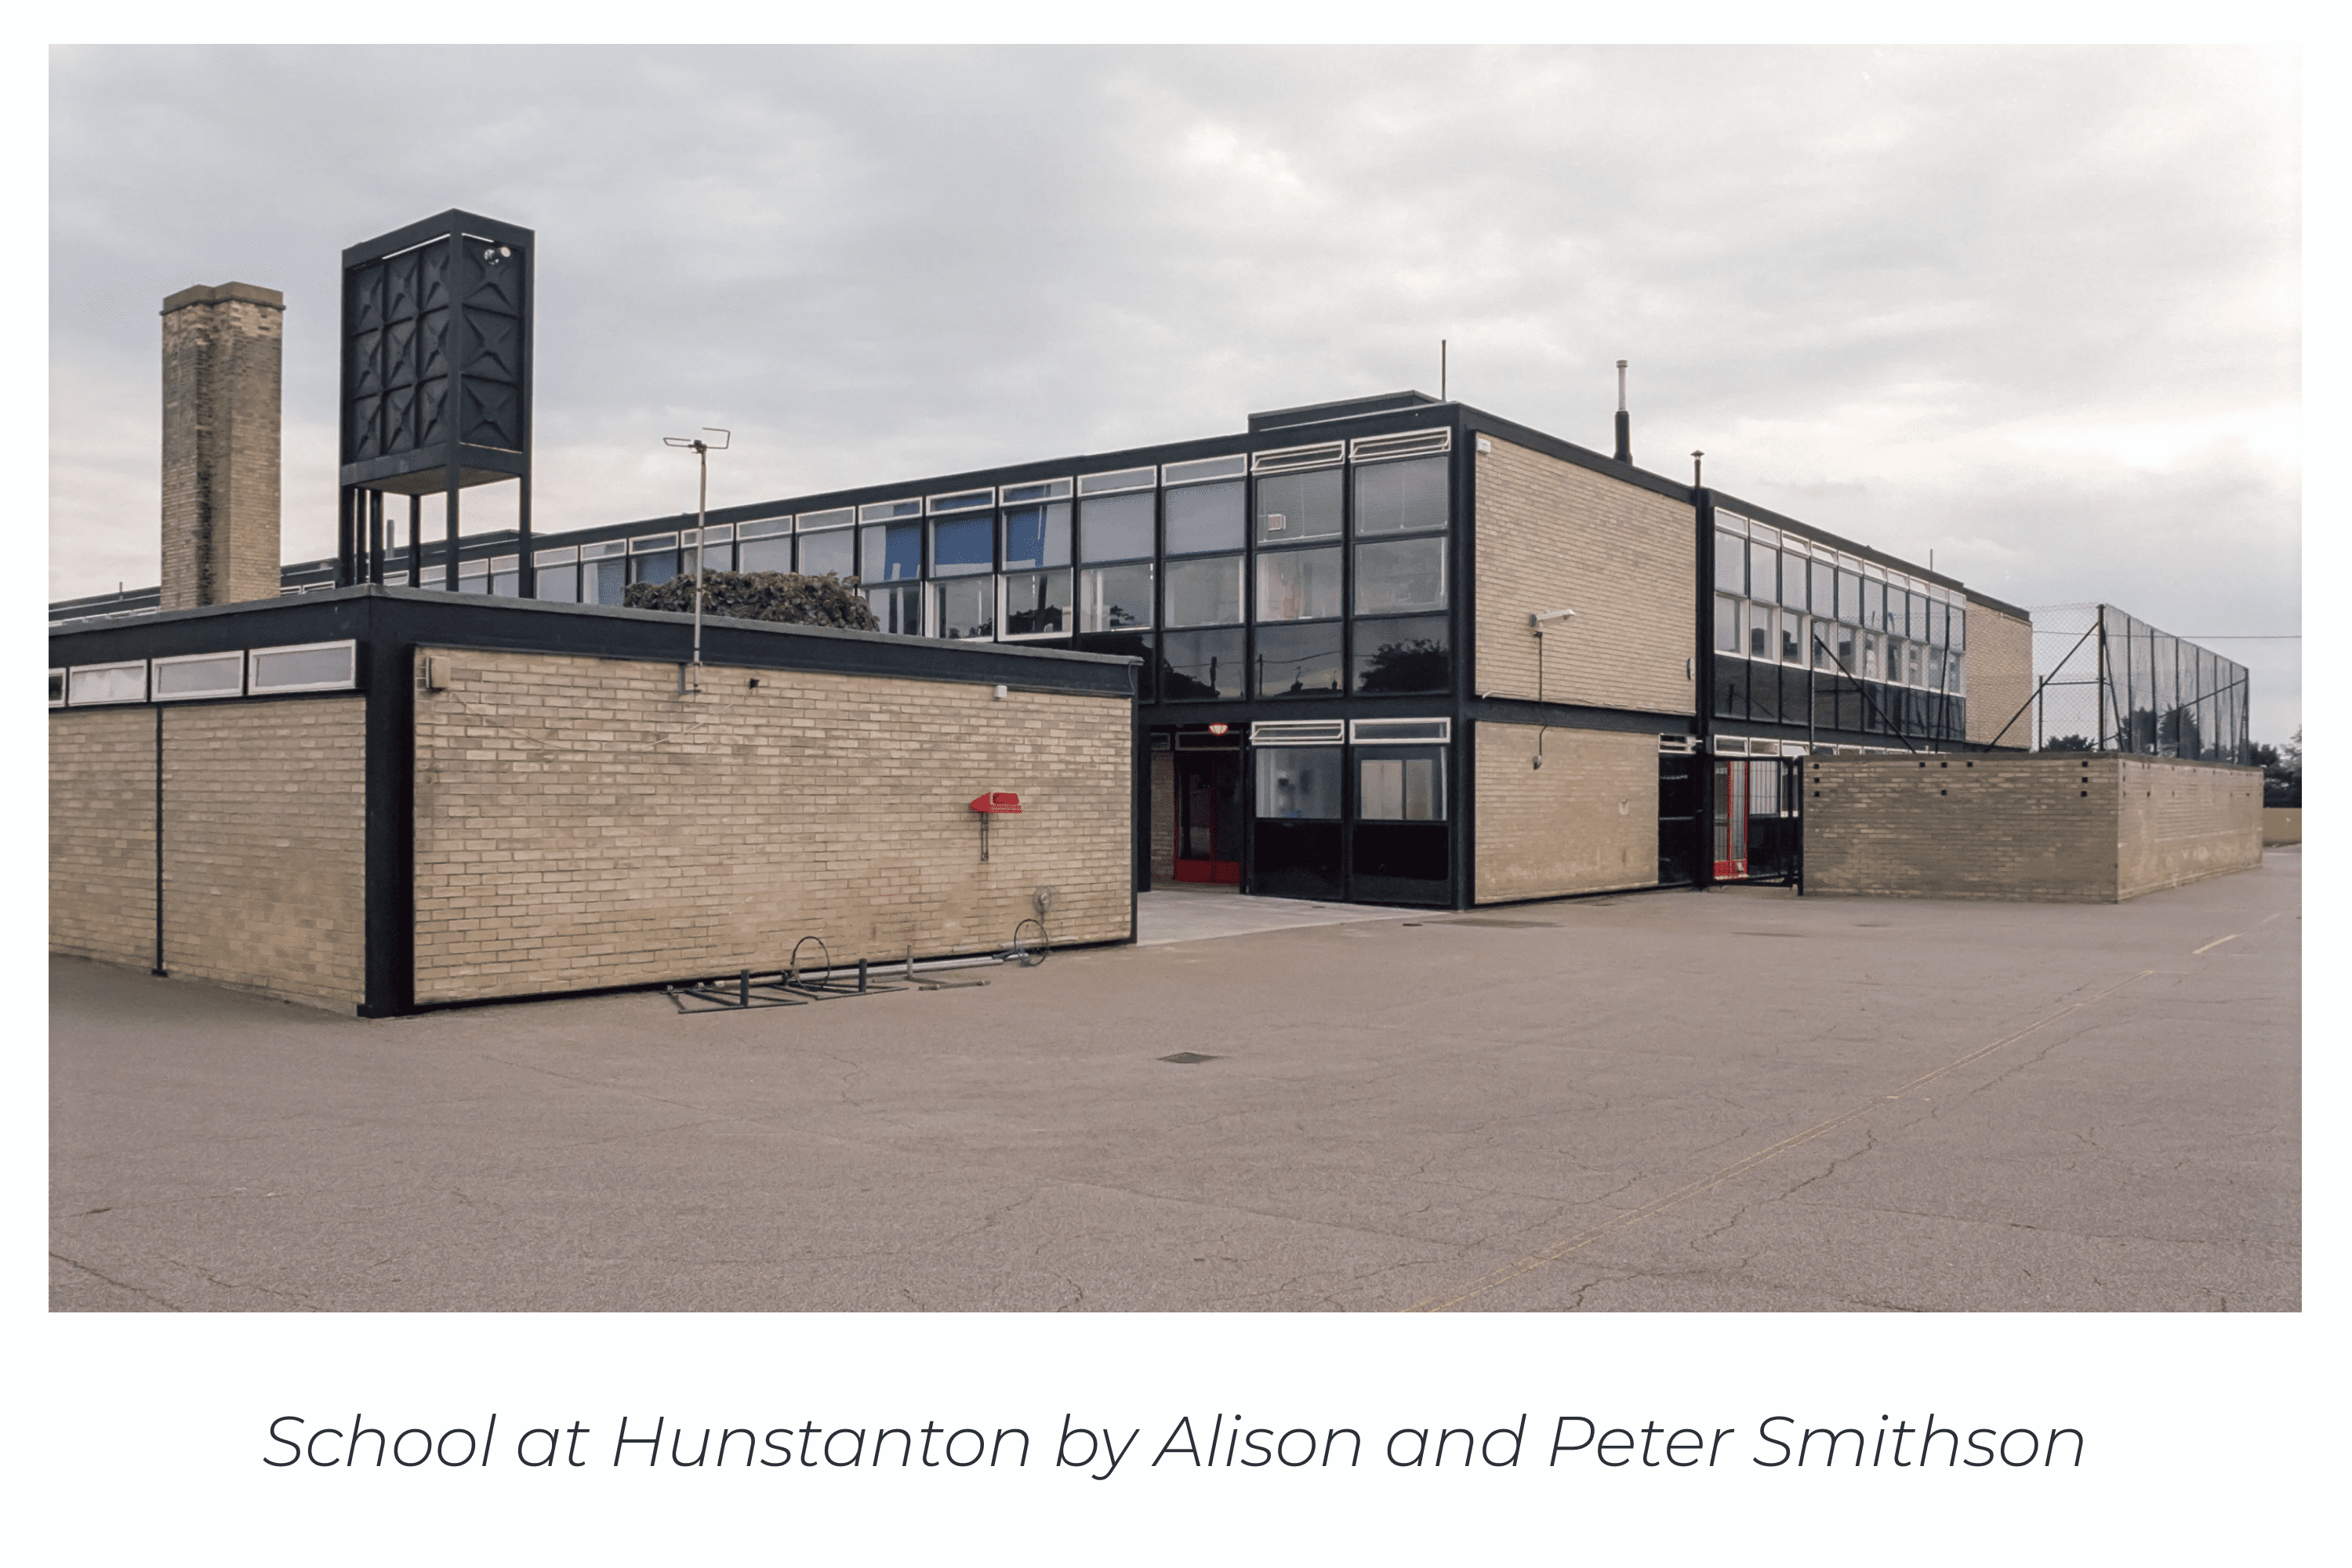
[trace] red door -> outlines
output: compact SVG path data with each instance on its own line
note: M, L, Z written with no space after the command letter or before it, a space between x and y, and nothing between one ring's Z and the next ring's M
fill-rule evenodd
M1241 879L1240 757L1237 751L1218 752L1180 752L1175 754L1176 787L1176 836L1174 869L1177 881L1238 885Z
M1748 871L1748 824L1749 762L1719 758L1715 763L1714 799L1714 874L1717 879L1745 879Z

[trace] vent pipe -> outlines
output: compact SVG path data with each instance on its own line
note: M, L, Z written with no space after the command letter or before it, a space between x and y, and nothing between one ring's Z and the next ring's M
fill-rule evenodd
M1626 394L1626 373L1628 362L1622 359L1616 362L1619 384L1619 404L1615 417L1615 460L1628 464L1632 462L1630 447L1630 417L1627 407Z

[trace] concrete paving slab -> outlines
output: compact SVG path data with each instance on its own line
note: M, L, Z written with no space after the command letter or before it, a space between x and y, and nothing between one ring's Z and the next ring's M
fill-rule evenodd
M2103 908L1863 902L1760 890L1654 894L1514 908L1511 926L1307 905L1316 922L1063 953L974 988L687 1017L650 993L488 1006L369 1023L70 960L52 963L51 1307L62 1310L2296 1310L2300 1300L2299 853L2273 853L2259 870Z
M1227 889L1161 887L1137 895L1137 945L1150 946L1297 928L1368 921L1395 921L1446 917L1415 910L1379 906L1339 904L1239 895Z

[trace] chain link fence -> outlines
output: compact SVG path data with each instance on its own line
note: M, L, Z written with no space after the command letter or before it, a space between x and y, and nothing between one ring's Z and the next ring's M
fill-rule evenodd
M2107 604L2082 604L2038 607L2032 611L2036 689L2030 714L2036 751L2113 751L2249 764L2248 671L2244 667L2148 625Z

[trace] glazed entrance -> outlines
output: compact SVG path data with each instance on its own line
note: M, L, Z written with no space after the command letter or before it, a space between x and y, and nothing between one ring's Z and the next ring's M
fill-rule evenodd
M1178 881L1238 885L1242 879L1244 819L1241 758L1237 748L1227 751L1175 752L1174 878Z

